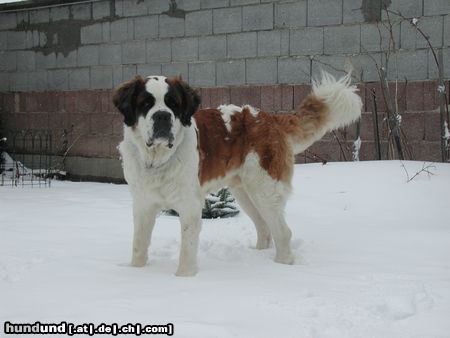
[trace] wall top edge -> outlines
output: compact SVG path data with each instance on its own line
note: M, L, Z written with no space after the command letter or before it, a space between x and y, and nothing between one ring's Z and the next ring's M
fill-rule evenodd
M100 1L101 0L77 0L79 1L73 0L27 0L25 1L15 2L0 4L0 13L5 12L22 11L42 8L51 7L56 7L63 6L71 4L88 3Z

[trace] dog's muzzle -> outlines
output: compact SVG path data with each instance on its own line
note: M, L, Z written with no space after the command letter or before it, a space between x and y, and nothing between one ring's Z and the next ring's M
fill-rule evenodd
M156 143L167 143L168 148L172 148L173 146L174 137L171 130L172 128L172 124L171 113L164 111L157 111L152 115L153 123L153 135L147 142L147 146L151 147Z

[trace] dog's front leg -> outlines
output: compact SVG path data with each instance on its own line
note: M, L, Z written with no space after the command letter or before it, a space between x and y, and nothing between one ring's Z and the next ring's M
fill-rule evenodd
M176 276L194 276L197 272L197 254L200 230L201 230L201 208L197 210L194 208L196 214L192 214L192 210L187 214L180 212L181 230L181 244L179 262L178 268L176 272Z
M150 244L151 236L155 223L155 221L158 210L155 206L150 206L139 201L133 201L133 211L134 231L131 266L140 267L145 265L148 259L148 248Z

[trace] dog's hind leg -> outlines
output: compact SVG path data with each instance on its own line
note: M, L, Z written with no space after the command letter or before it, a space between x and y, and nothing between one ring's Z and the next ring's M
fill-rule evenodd
M286 264L293 264L294 258L290 248L290 242L292 234L290 229L287 224L284 217L284 210L290 189L289 184L272 179L271 177L261 172L259 177L256 181L253 177L246 180L242 180L245 189L250 197L259 213L269 228L275 244L276 252L275 262Z
M148 248L150 244L152 232L154 227L157 214L160 210L154 206L150 206L139 202L133 202L133 215L134 227L133 244L131 265L138 267L144 266L147 262L148 258Z
M233 195L236 199L238 203L245 212L250 218L253 222L255 226L257 234L257 238L256 249L260 250L270 248L272 241L271 233L269 228L252 201L246 192L243 187L235 187L230 189Z

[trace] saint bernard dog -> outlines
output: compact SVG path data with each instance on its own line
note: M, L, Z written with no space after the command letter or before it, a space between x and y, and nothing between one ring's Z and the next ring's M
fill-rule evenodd
M355 86L351 85L349 75L337 80L331 75L324 73L320 81L313 83L312 91L303 101L296 111L288 114L275 114L261 111L251 106L222 105L217 108L198 109L200 102L200 96L179 77L167 78L162 76L136 77L118 87L113 95L113 102L124 118L124 138L119 147L123 163L124 175L131 191L133 203L134 232L131 265L144 267L148 258L148 249L156 217L161 210L174 209L179 213L181 225L181 244L177 276L191 276L197 274L197 251L201 226L201 218L205 195L225 186L229 188L241 207L255 224L257 236L256 249L270 248L273 240L276 249L275 262L291 265L295 260L290 248L291 232L283 215L286 202L290 192L294 161L294 155L302 152L326 133L354 122L361 116L362 103Z

